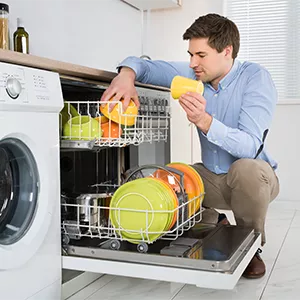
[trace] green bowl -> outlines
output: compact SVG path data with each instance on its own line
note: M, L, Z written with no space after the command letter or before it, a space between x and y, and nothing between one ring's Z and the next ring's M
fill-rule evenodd
M65 139L78 140L90 140L97 139L101 138L102 134L102 130L98 121L89 116L76 116L67 121L67 122L64 126L63 131L63 135Z
M79 116L79 114L73 105L68 102L64 102L64 106L60 113L61 117L61 125L63 129L64 127L64 126L68 121L70 118L74 117Z

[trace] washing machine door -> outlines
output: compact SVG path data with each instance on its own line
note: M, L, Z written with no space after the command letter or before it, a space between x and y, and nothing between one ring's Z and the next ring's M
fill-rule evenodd
M25 236L31 225L35 215L37 207L39 188L39 176L36 163L31 151L22 141L12 138L8 138L0 141L0 247L8 247L15 244Z

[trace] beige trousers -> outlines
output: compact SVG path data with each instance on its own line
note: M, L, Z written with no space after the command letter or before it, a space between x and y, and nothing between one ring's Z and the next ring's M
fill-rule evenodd
M208 170L200 163L194 164L193 166L201 176L203 180L206 194L204 198L203 207L221 209L232 210L237 224L240 225L254 228L254 231L262 233L262 245L266 242L265 231L265 219L269 203L276 198L279 192L279 181L272 167L265 161L257 159L239 159L232 164L227 174L216 174ZM207 221L207 215L211 216L209 222L217 223L218 213L214 210L208 209L203 214L203 221Z

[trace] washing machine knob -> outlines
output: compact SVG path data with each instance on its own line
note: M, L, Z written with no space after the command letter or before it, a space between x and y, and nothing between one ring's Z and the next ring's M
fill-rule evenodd
M17 79L13 77L9 77L7 80L6 85L6 90L9 96L14 99L18 98L19 94L20 95L22 88L21 84L18 79Z

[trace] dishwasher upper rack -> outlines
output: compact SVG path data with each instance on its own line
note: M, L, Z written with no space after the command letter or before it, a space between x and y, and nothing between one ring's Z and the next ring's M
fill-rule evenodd
M173 210L163 210L159 211L117 208L112 208L103 202L113 194L91 195L81 195L86 197L85 203L70 203L62 202L62 213L69 211L73 211L73 218L64 217L62 221L62 232L64 244L68 244L70 240L79 240L83 238L90 238L103 240L111 240L111 249L119 249L121 241L128 241L137 244L138 251L143 252L148 249L147 244L151 244L159 239L166 240L175 240L191 228L201 221L203 209L201 200L204 195L202 194L181 204ZM111 223L109 216L114 210L120 217L122 212L144 213L145 218L146 230L129 230L130 232L140 234L140 238L123 239L122 234L123 231L129 231L119 227L114 227ZM177 221L171 229L158 232L156 231L148 231L147 229L151 219L151 215L160 213L173 213L177 214ZM198 200L201 204L199 210L191 214L188 213L189 209L196 207ZM152 239L151 236L155 234L159 236L157 239Z
M65 101L64 116L71 120L67 125L63 124L63 116L61 112L59 118L61 141L61 148L86 148L91 149L97 147L122 147L130 145L138 145L145 142L151 143L154 142L165 142L168 140L170 116L170 107L165 99L151 99L140 97L141 104L137 115L127 115L122 112L122 106L121 102L115 101L109 101L116 105L119 112L120 118L135 118L135 123L131 126L124 124L115 123L110 118L105 122L101 121L102 114L100 110L101 105L100 101ZM65 126L71 126L75 110L76 116L80 116L78 126L82 126L82 116L86 116L94 120L97 119L99 129L97 129L100 133L105 125L108 132L105 137L93 134L92 123L89 123L87 129L89 136L83 136L80 131L76 137L64 134L64 130ZM119 133L117 137L113 136L113 131ZM102 102L103 106L109 102Z

